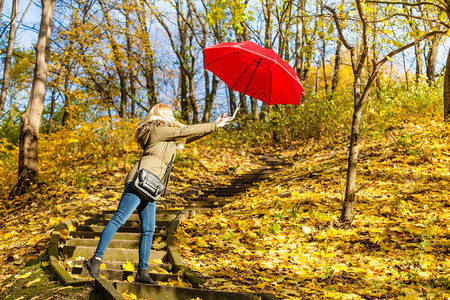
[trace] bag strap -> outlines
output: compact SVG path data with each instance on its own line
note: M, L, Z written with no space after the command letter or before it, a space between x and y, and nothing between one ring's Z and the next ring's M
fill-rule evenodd
M164 198L168 187L170 176L171 171L172 169L173 163L175 156L175 154L173 154L169 164L167 168L166 173L164 177L164 183L166 187L164 191L163 197L164 195Z

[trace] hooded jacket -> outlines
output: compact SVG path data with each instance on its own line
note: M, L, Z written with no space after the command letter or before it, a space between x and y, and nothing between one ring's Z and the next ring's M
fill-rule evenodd
M158 176L162 180L172 157L176 152L178 140L186 137L186 143L194 141L216 130L217 126L213 123L208 123L192 125L188 125L183 127L175 127L162 118L158 117L152 117L149 121L138 128L136 134L138 143L143 150L143 156L141 161L140 168L144 168ZM139 160L132 168L126 177L125 183L131 182L137 170Z

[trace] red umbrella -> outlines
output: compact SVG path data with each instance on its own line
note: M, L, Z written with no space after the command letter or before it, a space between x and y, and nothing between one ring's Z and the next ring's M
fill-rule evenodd
M260 100L270 105L277 104L300 104L303 87L297 75L291 66L280 58L273 50L264 48L250 41L242 42L226 42L217 44L203 49L205 58L204 67L216 75L228 85L233 90L243 93Z

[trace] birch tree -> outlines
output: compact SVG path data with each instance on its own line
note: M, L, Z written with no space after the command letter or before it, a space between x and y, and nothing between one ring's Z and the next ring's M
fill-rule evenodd
M353 17L356 21L355 27L352 33L359 32L359 43L351 44L348 40L347 36L344 31L344 26L347 22L338 14L336 9L326 5L324 6L331 14L339 34L339 38L350 53L351 64L353 75L353 113L347 164L347 173L345 197L339 220L340 225L346 227L351 226L354 218L354 209L356 201L356 180L359 149L360 131L363 109L369 97L372 88L379 74L380 68L395 55L415 45L428 38L445 33L445 31L438 30L422 34L407 44L402 45L395 41L395 47L390 52L371 64L372 69L368 69L364 75L364 68L368 59L372 59L369 55L369 35L371 31L370 24L375 23L379 16L368 17L368 7L360 0L355 0L355 13Z
M44 106L48 67L48 62L50 47L51 30L53 14L56 0L41 0L42 8L42 12L39 33L36 48L36 64L34 72L34 78L32 84L29 103L25 112L21 117L21 123L19 147L19 156L18 183L15 189L12 190L13 194L19 194L24 192L29 185L36 182L38 175L39 166L38 159L38 147L39 127Z
M13 0L12 10L11 15L10 27L8 43L6 54L4 62L4 66L2 84L0 98L0 117L2 114L3 110L6 99L8 89L10 81L10 77L11 61L14 48L15 39L16 33L16 25L18 5L19 0ZM0 4L3 6L3 3Z

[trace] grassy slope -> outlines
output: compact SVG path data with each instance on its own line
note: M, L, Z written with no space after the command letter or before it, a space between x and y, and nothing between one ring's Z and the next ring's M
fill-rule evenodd
M369 107L366 114L367 124L378 124L373 128L365 127L360 149L360 162L358 167L356 216L353 229L343 230L334 227L334 221L338 218L344 191L347 148L347 138L340 135L323 135L321 139L270 147L261 144L259 148L292 160L295 167L253 189L222 210L215 210L206 215L199 215L184 223L178 234L178 244L186 263L205 277L209 288L236 290L267 291L286 299L307 298L368 299L388 298L409 299L445 299L449 297L449 230L450 202L448 189L450 157L449 140L450 126L437 121L441 117L412 118L429 106L430 99L420 105L410 94L401 99L386 94L382 103ZM0 140L0 152L3 158L0 162L0 196L3 200L0 215L0 266L0 297L51 299L64 291L48 272L48 266L42 263L50 232L61 221L74 218L82 220L104 209L115 209L122 187L124 175L138 157L139 151L129 137L136 124L111 123L105 120L96 124L83 126L75 131L64 131L40 138L40 151L42 183L25 196L7 202L7 193L16 178L17 148ZM189 146L177 160L171 183L172 197L187 190L197 191L200 186L221 183L235 174L248 170L255 162L249 152L239 144L239 138L221 144L204 142ZM404 113L391 122L386 122L396 114L388 106L400 104ZM50 294L36 295L39 286L47 287ZM90 286L73 292L82 295L90 293ZM417 98L425 99L423 89ZM332 122L339 125L340 120L333 118Z
M353 229L339 229L333 225L339 215L345 187L347 146L345 137L312 141L282 150L280 154L291 158L295 163L293 168L264 183L224 208L186 221L178 232L179 246L186 263L205 277L207 288L272 292L283 299L333 298L340 299L448 299L450 295L450 231L449 227L450 207L449 169L450 161L450 125L434 121L420 121L387 129L383 135L366 135L361 142L357 186L356 216Z

